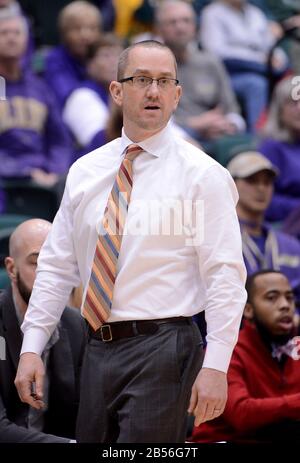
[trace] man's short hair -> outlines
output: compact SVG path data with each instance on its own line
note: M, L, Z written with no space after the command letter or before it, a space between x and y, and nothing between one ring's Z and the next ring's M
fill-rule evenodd
M284 276L285 275L281 272L277 270L271 269L265 269L256 272L247 277L246 283L245 287L247 292L247 303L252 304L254 296L255 290L255 281L258 277L262 275L273 274L279 274Z
M119 58L118 69L117 79L119 80L125 77L124 73L129 61L129 55L131 51L135 48L139 47L150 48L156 48L164 50L168 50L173 58L174 62L175 71L175 75L177 78L177 64L175 56L171 49L166 45L158 41L154 40L147 40L135 43L126 48L121 54Z
M98 15L99 23L99 28L103 27L102 26L102 16L100 10L94 5L84 0L76 0L65 6L60 12L58 16L58 28L61 35L63 37L65 29L69 26L70 19L77 14L80 14L81 10L85 9L89 10L94 13L97 18Z

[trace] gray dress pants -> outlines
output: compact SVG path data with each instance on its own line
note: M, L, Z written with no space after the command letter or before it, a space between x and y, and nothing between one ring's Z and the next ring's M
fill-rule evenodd
M180 443L185 441L187 422L187 412L193 383L201 367L203 359L203 345L199 329L189 318L160 325L156 334L139 335L129 338L125 338L106 343L91 338L87 346L82 370L80 404L77 425L77 442L112 443Z

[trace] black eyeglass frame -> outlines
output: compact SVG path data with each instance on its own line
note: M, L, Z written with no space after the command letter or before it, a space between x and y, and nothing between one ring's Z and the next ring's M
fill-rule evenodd
M134 83L134 79L137 78L142 77L146 79L151 79L151 83L150 81L149 84L145 85L145 87L150 86L153 84L153 81L156 81L159 88L160 87L160 83L158 83L162 80L166 80L174 82L175 86L179 85L179 80L174 78L167 77L153 78L149 76L129 76L131 77L126 77L119 80L119 81L117 82L122 83L130 81L133 83Z

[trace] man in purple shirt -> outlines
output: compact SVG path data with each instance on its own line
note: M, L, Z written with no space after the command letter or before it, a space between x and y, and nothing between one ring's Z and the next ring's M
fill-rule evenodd
M237 211L240 223L242 236L243 255L248 275L263 269L272 269L281 271L288 278L298 300L300 300L300 246L298 241L291 236L270 227L264 220L265 212L272 198L275 178L279 172L268 159L258 152L249 152L238 153L229 163L227 167L235 181L239 195L239 201L237 207Z
M58 18L58 26L60 33L62 44L51 51L46 59L45 68L45 78L55 93L62 108L73 91L77 88L87 79L86 62L89 47L96 42L100 38L102 19L99 9L95 6L83 1L75 1L62 9Z
M70 138L63 124L58 110L56 101L52 95L50 90L43 82L22 66L22 57L27 45L28 33L26 20L20 15L11 15L0 18L0 75L4 77L6 85L6 100L0 102L0 176L5 179L20 178L32 179L40 184L50 186L54 185L60 176L65 174L70 164L71 156Z

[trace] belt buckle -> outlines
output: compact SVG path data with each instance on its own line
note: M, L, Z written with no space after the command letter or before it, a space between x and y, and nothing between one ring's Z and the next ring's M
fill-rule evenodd
M106 324L108 325L103 325L100 327L100 331L101 339L103 342L109 342L113 339L110 325ZM106 334L108 334L108 338L106 338ZM104 331L107 330L106 332Z

